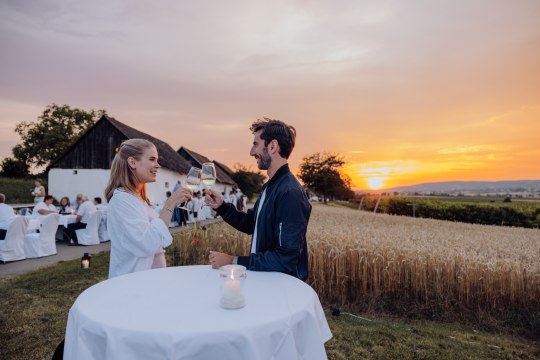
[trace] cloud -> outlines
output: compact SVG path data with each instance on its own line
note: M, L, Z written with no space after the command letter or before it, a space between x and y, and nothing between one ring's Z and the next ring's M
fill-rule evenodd
M492 151L502 151L507 150L507 147L502 146L490 145L471 145L469 146L461 146L449 148L440 149L436 154L442 155L465 154L471 154L484 153Z

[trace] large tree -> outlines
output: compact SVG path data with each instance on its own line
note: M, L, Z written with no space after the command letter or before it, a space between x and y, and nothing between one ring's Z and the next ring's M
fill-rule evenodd
M6 158L5 157L0 165L1 168L0 175L1 176L13 178L24 178L29 176L29 172L28 167L26 163L10 157Z
M259 193L265 180L265 176L259 171L255 172L252 171L248 168L240 164L236 164L234 167L234 172L232 175L233 180L237 183L241 191L246 195L248 199L252 198L254 194Z
M65 152L68 147L72 144L103 115L107 112L104 110L92 110L87 111L65 105L60 106L53 104L46 107L42 115L39 116L36 122L21 122L16 127L14 131L20 135L22 142L16 145L12 150L15 159L26 164L29 167L40 167L48 164Z
M349 177L340 174L340 169L345 163L341 155L332 153L314 153L314 154L303 157L300 167L298 175L309 191L322 196L326 204L328 198L333 198L346 199L350 197L352 193L350 181Z

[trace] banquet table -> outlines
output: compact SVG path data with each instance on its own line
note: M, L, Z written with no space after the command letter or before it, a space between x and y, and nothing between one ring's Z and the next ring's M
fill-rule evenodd
M161 359L251 359L326 359L324 343L332 337L322 308L317 295L310 286L291 276L275 272L258 272L248 271L243 290L246 300L246 307L234 310L227 310L220 307L220 289L222 282L218 271L208 266L184 266L158 269L133 273L104 281L85 290L77 299L69 312L65 340L64 359Z
M60 215L59 220L59 226L63 226L67 228L68 224L75 223L76 221L77 216L75 215ZM39 219L34 218L29 221L29 223L27 229L27 233L34 232L40 228L41 224L41 220Z

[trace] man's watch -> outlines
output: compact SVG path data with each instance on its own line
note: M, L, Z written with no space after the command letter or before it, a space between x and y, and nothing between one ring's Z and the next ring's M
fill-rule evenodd
M232 260L232 264L235 265L239 264L238 263L238 256L234 256Z

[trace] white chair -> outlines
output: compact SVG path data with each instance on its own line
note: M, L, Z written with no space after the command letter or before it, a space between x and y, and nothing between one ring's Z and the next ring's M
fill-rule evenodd
M23 216L16 216L8 227L5 239L0 241L0 261L4 262L22 260L26 258L24 250L24 242L25 234L30 218Z
M98 235L100 242L105 242L110 241L110 238L107 227L107 210L97 210L101 212L101 220L98 229Z
M31 233L25 235L24 250L27 258L34 258L54 255L57 253L55 236L59 223L59 214L54 213L48 215L43 218L41 227L39 233Z
M98 234L98 230L101 218L101 213L97 210L90 214L89 218L89 222L87 224L86 228L76 230L77 240L79 245L95 245L100 244L100 242Z

